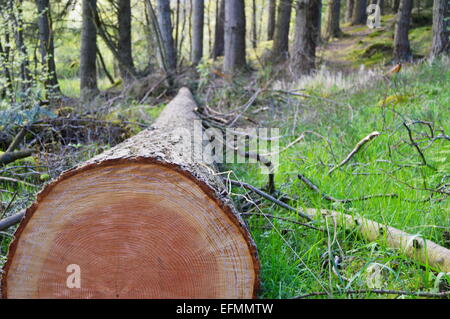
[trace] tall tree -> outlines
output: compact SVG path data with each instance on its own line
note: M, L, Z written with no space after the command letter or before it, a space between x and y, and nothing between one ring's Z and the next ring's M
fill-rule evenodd
M411 19L411 13L413 4L413 0L401 0L396 22L394 38L394 61L399 62L410 61L412 58L412 54L408 35L410 27Z
M172 32L173 28L172 27L170 5L170 0L157 0L158 8L158 19L162 42L164 49L165 62L167 67L167 70L172 73L175 72L177 64L176 53Z
M318 25L317 21L319 18L319 11L318 9L320 5L319 0L298 0L296 6L295 36L291 56L291 62L292 68L295 73L294 76L299 76L309 74L314 70L315 66L316 49L318 38Z
M341 35L340 24L339 26L340 16L340 12L341 0L329 0L328 4L327 15L327 19L325 33L326 38L338 37Z
M400 4L400 0L393 0L392 5L392 9L393 13L397 13L399 9Z
M346 22L350 22L352 21L354 6L355 0L347 0L346 12L345 16L345 20Z
M46 75L45 82L46 90L55 93L59 92L59 87L57 79L55 59L54 58L54 40L52 27L51 20L51 13L49 0L36 0L36 3L38 11L38 23L40 43L41 62L45 69Z
M203 56L203 45L204 23L204 0L194 0L193 5L193 29L192 46L192 50L193 54L192 59L193 64L196 65L199 63Z
M224 72L231 74L233 73L246 64L246 51L245 36L246 32L245 17L245 0L225 0L225 43Z
M82 22L81 41L80 64L80 88L81 98L85 100L92 98L92 96L98 92L97 79L96 59L97 47L96 34L97 36L96 26L94 21L97 8L97 0L82 0Z
M433 26L432 31L433 37L431 51L431 56L435 57L443 53L449 53L449 39L450 35L449 28L450 20L447 19L450 17L450 9L448 0L434 0L433 11Z
M273 58L274 62L282 62L288 58L289 44L288 45L289 38L290 22L291 18L292 6L293 0L280 0L278 5L278 9L275 30L273 46L272 50Z
M251 39L252 47L255 49L257 46L257 19L256 14L257 16L257 11L256 0L252 0L252 41Z
M354 25L366 24L367 20L367 14L366 10L367 6L367 0L355 0L353 11L351 24Z
M213 49L211 55L212 58L215 59L220 56L224 56L224 32L225 10L225 0L221 0L217 7L216 12L216 18L214 41Z
M273 40L275 30L276 16L276 0L268 0L269 4L268 5L268 26L267 30L268 34L268 41Z
M28 53L24 38L24 30L23 11L22 7L23 3L23 0L17 0L16 4L13 0L8 1L10 18L12 19L14 28L13 28L16 46L21 54L20 63L20 71L22 82L21 84L23 88L27 88L31 86L32 79L31 72L29 66L29 62ZM15 11L13 7L15 5L16 9Z
M118 44L117 51L120 57L119 69L122 78L126 79L132 76L132 73L134 69L134 64L132 54L132 45L131 26L132 28L131 19L131 7L130 0L118 0L118 6L117 10L118 20Z

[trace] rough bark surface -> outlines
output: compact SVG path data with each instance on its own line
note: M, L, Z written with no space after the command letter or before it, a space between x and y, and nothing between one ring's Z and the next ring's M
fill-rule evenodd
M162 39L167 67L169 72L173 72L176 70L177 64L176 52L172 32L172 27L170 7L170 0L158 0L158 21Z
M225 10L225 0L221 0L217 11L215 29L214 44L211 56L214 60L215 59L220 56L224 56L224 32Z
M197 65L201 60L203 56L203 36L204 30L203 32L204 26L204 0L194 0L193 5L193 27L192 48L193 52L192 61L194 65Z
M132 26L131 21L131 5L130 0L118 0L118 26L119 32L118 47L118 51L120 58L119 68L122 78L127 79L134 75L129 73L134 71L134 65L132 53L132 41L131 30Z
M317 21L319 17L319 12L318 8L320 4L318 0L300 0L297 2L296 13L295 37L291 57L291 65L295 76L298 77L298 76L310 74L315 67L316 48L318 39L318 33L319 33Z
M167 106L151 129L146 130L111 149L66 172L43 189L32 206L28 209L11 245L2 280L2 295L6 298L254 298L259 282L259 265L255 246L243 221L226 195L226 190L210 159L195 160L188 151L198 143L186 138L187 134L203 134L195 131L195 124L198 119L194 112L196 105L189 90L182 88L176 98ZM66 264L79 264L81 269L81 289L67 289L66 284Z
M278 10L275 31L273 46L272 50L273 52L273 59L277 62L285 61L288 57L289 45L289 33L291 16L292 8L292 0L279 0Z
M325 37L328 38L339 37L341 33L340 26L339 27L340 14L341 0L331 0L328 4L327 22L326 26Z
M246 35L245 12L245 4L244 0L225 0L225 43L224 72L230 74L234 73L246 65L246 41L245 37Z
M432 30L433 36L431 52L431 56L434 57L444 53L448 53L450 48L449 41L450 33L449 29L450 19L450 5L448 0L434 0L433 11L433 28Z
M273 40L275 30L276 16L276 0L268 0L268 26L267 30L268 34L267 36L269 41L272 40Z
M399 10L397 14L397 20L395 29L394 42L394 61L398 63L399 62L407 62L412 60L412 54L410 46L409 37L409 32L411 20L411 14L412 10L413 2L412 0L401 0Z
M96 8L96 0L88 1L90 0L83 0L82 5L82 13L83 19L82 23L81 42L80 65L80 91L83 99L89 99L91 95L97 93L98 89L97 84L96 54L97 50L96 37L96 28L94 20Z

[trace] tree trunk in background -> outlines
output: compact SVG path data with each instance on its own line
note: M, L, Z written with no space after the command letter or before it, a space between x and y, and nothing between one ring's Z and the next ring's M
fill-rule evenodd
M268 10L268 41L273 40L275 30L276 16L276 0L267 0L269 1Z
M252 0L252 42L252 46L255 50L257 46L257 29L256 12L257 14L256 0Z
M354 6L355 0L347 0L346 12L345 16L345 20L346 22L350 22L352 21Z
M31 86L32 79L31 72L29 66L29 61L27 49L24 39L24 30L23 13L22 8L23 0L18 0L17 3L14 1L8 1L10 6L9 10L11 18L13 21L14 29L13 27L16 46L19 51L21 55L20 60L20 72L22 81L21 86L25 89ZM13 6L16 5L17 15L15 15Z
M380 10L380 15L383 15L384 13L385 0L377 0L376 3L379 6Z
M192 47L193 52L192 61L194 65L197 65L201 60L203 56L203 42L204 20L204 0L194 0L193 5L193 28Z
M449 9L450 11L448 0L434 0L433 13L433 28L432 30L433 36L431 52L431 56L435 57L441 54L449 52L449 38L450 34L448 28L449 20L445 21L445 18L449 18Z
M157 0L158 18L159 27L161 32L161 36L163 44L164 50L165 62L167 67L167 71L171 73L175 72L177 64L176 53L172 32L171 14L170 7L170 0Z
M245 22L245 4L244 0L225 0L225 45L224 72L230 74L245 66L246 62L246 52L245 35L246 31Z
M394 42L394 61L399 62L412 61L412 54L408 35L411 21L411 13L413 4L413 0L401 0L399 10L397 14L397 20L395 29Z
M366 11L367 5L367 0L355 0L355 4L354 5L352 19L351 24L353 25L357 25L366 24L367 20L367 15Z
M87 100L91 99L93 95L98 93L97 79L96 58L97 47L96 38L96 28L94 20L97 3L96 0L82 0L82 22L81 41L80 64L80 92L82 100Z
M275 30L272 52L274 63L279 62L285 61L288 57L289 53L289 36L290 24L292 8L292 0L280 0L278 5L278 9Z
M322 38L321 39L322 15L322 9L323 3L322 5L322 0L318 0L317 11L318 9L318 14L315 18L315 23L317 30L317 45L321 42Z
M218 57L224 55L224 32L225 10L225 0L221 0L216 12L216 20L215 29L214 44L211 56L214 60Z
M396 14L398 12L400 4L400 0L393 0L393 4L392 9L394 14Z
M327 19L325 34L325 38L339 37L341 33L339 22L340 20L340 12L341 0L329 0L328 6Z
M134 75L129 73L134 70L134 66L132 54L131 25L131 7L130 0L118 0L118 33L119 37L118 42L118 51L121 60L119 64L119 68L122 79L128 79Z
M50 5L49 0L38 0L36 1L38 12L38 22L40 42L40 50L42 62L41 62L44 67L45 65L45 72L47 73L45 82L46 90L52 92L58 93L60 92L58 83L57 79L56 68L54 57L54 40L52 28L51 23L51 16Z
M317 22L319 15L319 0L298 0L296 4L296 12L295 37L293 47L291 54L291 62L292 68L296 77L309 74L315 69L315 58L318 35Z

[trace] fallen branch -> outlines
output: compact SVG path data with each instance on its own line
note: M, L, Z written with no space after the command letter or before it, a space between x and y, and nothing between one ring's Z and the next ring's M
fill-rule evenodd
M370 141L374 138L380 135L380 133L376 131L374 131L365 137L360 141L357 144L352 151L348 154L346 158L336 166L329 170L328 174L330 174L335 170L345 165L366 143Z
M333 218L334 222L340 226L357 230L365 239L370 241L383 240L391 248L398 249L403 253L412 259L422 264L428 265L440 271L446 272L450 272L450 250L439 245L429 240L425 240L418 235L411 235L398 229L372 221L362 217L356 217L335 211L309 208L306 210L308 215L317 218Z
M25 158L32 155L33 150L23 150L19 151L11 152L6 152L0 155L0 165L6 165L20 159Z
M5 153L9 153L14 151L19 145L23 139L26 133L26 129L24 128L22 128L13 140L7 149Z
M293 207L279 200L259 189L251 185L244 182L233 180L229 179L231 180L226 180L229 182L233 185L242 187L247 189L261 196L270 201L271 201L280 206L291 211L293 211L303 218L307 219L308 221L312 221L312 217L309 215L296 209Z
M450 291L440 292L436 293L428 292L418 292L399 290L394 290L372 289L365 289L361 290L351 290L335 291L331 292L333 294L368 294L372 293L377 294L386 294L405 295L423 297L437 297L435 298L450 296ZM329 296L330 292L312 292L310 293L294 297L291 299L302 299L315 296Z
M368 195L357 198L351 199L338 199L329 195L328 195L320 190L313 182L304 176L300 174L298 174L298 178L303 182L312 190L319 194L325 199L329 201L341 203L347 203L355 201L361 201L368 200L376 198L388 197L393 198L397 198L399 194L380 194Z
M25 215L25 211L21 211L21 212L5 218L0 220L0 231L4 230L20 222L24 216Z
M323 232L325 231L322 229L309 224L304 223L294 220L278 216L271 215L271 214L251 213L241 213L241 216L260 216L273 219L276 219L299 225L316 230Z

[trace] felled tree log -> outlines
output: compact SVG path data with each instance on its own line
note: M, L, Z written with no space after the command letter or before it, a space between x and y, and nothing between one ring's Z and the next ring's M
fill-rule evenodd
M185 137L194 131L194 121L199 120L193 112L196 105L188 89L181 89L176 98L168 104L152 128L144 131L111 149L64 173L40 192L35 203L30 207L15 234L15 238L10 247L2 281L2 293L5 298L253 298L259 283L259 264L255 246L245 225L228 198L224 187L209 159L195 160L188 150L202 142L197 139L193 143Z

